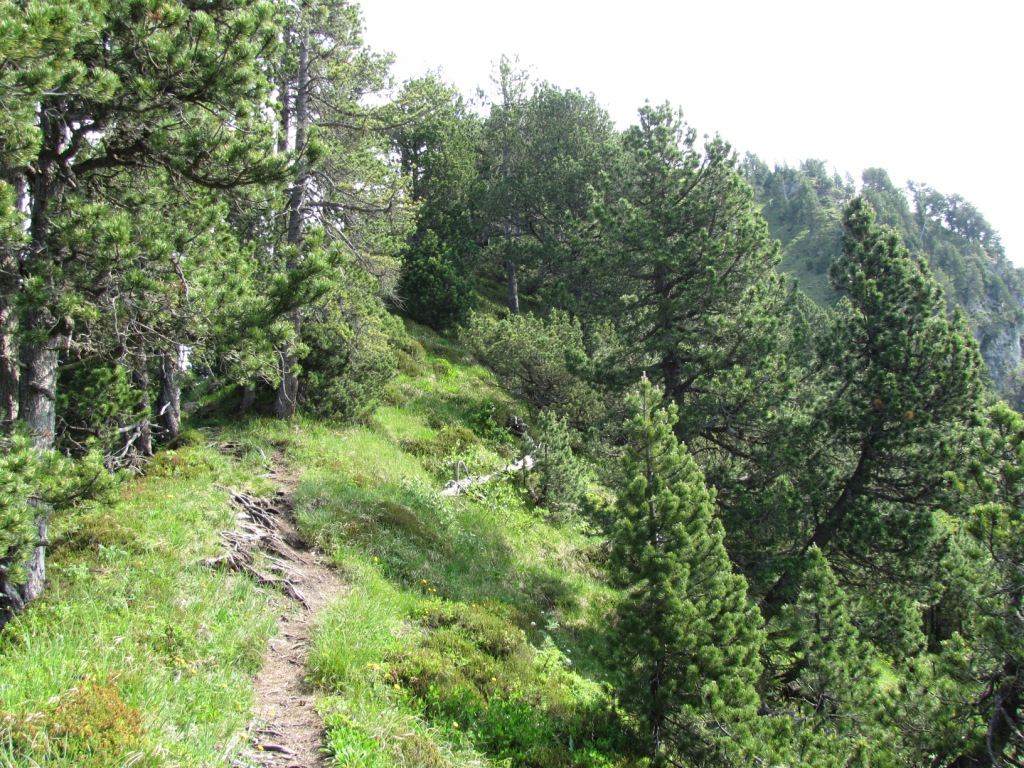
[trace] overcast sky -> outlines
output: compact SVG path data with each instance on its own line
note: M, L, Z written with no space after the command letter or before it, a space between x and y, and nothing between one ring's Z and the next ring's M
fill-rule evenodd
M636 109L647 100L682 107L689 123L701 133L719 133L741 152L752 151L771 164L817 158L858 180L864 167L885 167L898 187L913 179L947 194L957 193L976 205L1002 237L1009 258L1024 267L1024 220L1017 190L1024 176L1024 152L1021 148L1024 10L1005 0L961 2L910 0L831 2L820 0L720 0L698 3L599 3L570 0L514 0L507 2L452 0L361 0L368 46L397 54L394 72L400 80L435 69L470 97L479 85L487 89L495 63L503 53L514 57L538 79L593 94L622 128L635 121Z

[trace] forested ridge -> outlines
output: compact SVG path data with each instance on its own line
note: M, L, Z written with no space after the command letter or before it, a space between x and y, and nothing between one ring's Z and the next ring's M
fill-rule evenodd
M983 214L961 197L866 169L860 187L817 160L776 168L695 130L671 104L640 106L635 125L616 127L595 96L535 79L503 56L475 102L433 74L393 84L389 57L364 45L359 7L344 0L66 0L2 0L0 21L0 765L266 765L248 710L252 676L289 583L281 551L254 555L223 530L234 555L211 555L243 486L273 498L272 481L288 474L287 506L302 537L333 563L346 590L317 623L305 676L325 722L327 759L340 766L1024 766L1024 468L1024 419L1020 415L1024 283Z

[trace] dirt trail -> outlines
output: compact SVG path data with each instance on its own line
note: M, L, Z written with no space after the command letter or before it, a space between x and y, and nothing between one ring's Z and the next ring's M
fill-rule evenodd
M274 499L259 499L232 492L233 503L240 509L238 530L223 534L230 553L216 563L248 572L259 581L277 584L288 601L278 618L278 633L268 644L262 668L255 680L255 718L250 727L250 745L244 752L245 764L276 768L324 768L326 763L323 751L325 742L323 720L316 711L314 693L305 682L306 665L313 629L319 610L344 593L347 587L335 571L303 542L291 519L291 495L295 481L279 459L268 476L281 486ZM249 554L258 547L269 559L253 559Z

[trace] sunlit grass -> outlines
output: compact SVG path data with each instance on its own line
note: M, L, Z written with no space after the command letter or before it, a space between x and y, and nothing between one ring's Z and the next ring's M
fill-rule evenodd
M600 624L613 596L587 558L592 542L582 528L548 523L544 511L532 508L517 476L500 476L460 498L440 497L445 463L463 457L472 473L496 473L516 447L497 419L515 407L486 371L462 362L458 346L428 335L422 375L401 378L402 405L379 408L367 425L338 430L304 429L288 452L305 470L296 492L296 512L303 532L332 556L352 589L318 622L309 676L327 695L329 742L337 765L480 765L497 758L518 765L630 765L613 733L621 736L596 658L570 658L598 654L599 637L589 628ZM413 745L421 762L403 762ZM499 648L516 648L509 657Z
M221 485L244 485L251 477L211 449L191 448L162 455L147 477L124 487L122 501L113 508L87 511L55 525L49 584L43 599L5 628L0 644L0 766L226 765L239 750L250 715L253 674L258 670L275 618L268 595L244 578L214 571L199 564L200 557L217 550L217 531L232 526L234 516Z
M556 525L530 503L518 477L497 472L522 449L503 427L506 416L520 409L452 340L414 327L422 352L411 345L408 372L391 385L390 403L356 426L253 418L195 432L190 447L160 454L144 479L126 485L119 505L81 514L58 525L46 598L4 631L0 647L0 766L228 766L240 758L252 712L252 678L259 666L280 602L241 576L211 571L198 562L219 549L217 532L235 524L226 487L269 493L276 487L272 467L292 477L296 519L303 534L331 557L348 587L318 618L307 673L326 721L328 750L335 766L633 766L599 662L600 625L613 597L588 558L594 544L584 528L563 519ZM438 495L458 461L462 470L496 477L460 499ZM93 723L93 731L76 730L71 721Z

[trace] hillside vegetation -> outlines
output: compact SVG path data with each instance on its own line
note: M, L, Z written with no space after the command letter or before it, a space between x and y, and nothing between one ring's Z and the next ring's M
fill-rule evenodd
M3 709L1 765L211 765L245 759L252 684L276 612L294 610L283 596L239 576L203 567L199 560L220 550L216 531L232 527L226 487L269 493L265 457L276 455L296 478L295 517L305 538L329 554L350 590L319 619L308 674L327 723L327 748L338 766L500 764L505 757L525 766L632 764L636 760L600 661L602 618L615 601L595 562L602 558L600 540L580 519L557 521L529 503L519 475L500 476L461 498L442 498L439 492L461 459L474 474L503 466L522 449L496 421L514 405L485 370L464 361L464 351L420 330L432 353L411 340L408 370L389 387L386 404L360 426L341 427L304 420L294 424L262 420L202 427L188 433L190 446L161 453L142 478L123 485L118 503L66 517L57 531L46 600L4 630L0 692Z
M473 102L435 74L392 86L389 58L363 44L359 8L346 0L110 0L55 2L0 0L0 757L9 766L261 766L326 762L341 766L926 766L952 768L1024 765L1024 417L1017 413L1023 287L992 226L964 199L866 170L860 190L814 161L773 169L692 127L672 104L643 104L633 125L617 129L595 96L535 79L502 56L489 92Z
M872 203L883 223L893 227L913 254L927 262L935 279L942 285L950 306L965 310L998 392L1016 407L1020 408L1024 293L1024 278L1008 259L995 229L974 205L955 194L945 195L922 184L908 183L905 189L895 186L883 168L865 169L859 191ZM797 278L802 288L818 303L831 306L841 298L828 281L829 266L842 253L842 208L859 192L852 179L828 173L826 162L808 159L797 168L785 166L771 169L755 156L748 155L744 162L744 174L753 187L773 236L782 242L781 269Z

